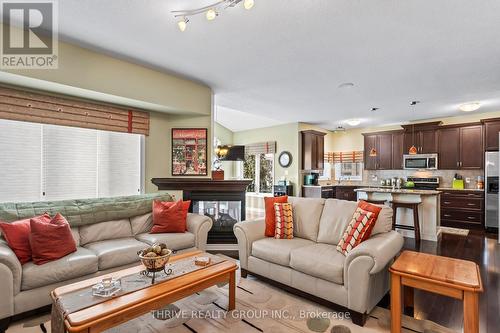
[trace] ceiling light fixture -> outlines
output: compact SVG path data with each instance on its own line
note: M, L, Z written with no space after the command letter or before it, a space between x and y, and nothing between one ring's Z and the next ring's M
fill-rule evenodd
M249 9L253 8L254 4L254 0L244 0L244 4L243 4L245 9L247 10L251 10Z
M213 9L209 9L206 13L206 18L208 21L212 21L213 20L217 17L218 13Z
M378 110L380 109L377 107L372 107L371 110L373 112L377 111Z
M346 120L346 123L351 126L358 126L361 122L361 120L359 119L348 119L350 120Z
M346 82L341 84L337 87L340 88L350 88L354 87L354 83L350 82Z
M181 32L184 32L185 31L187 27L187 23L189 22L189 18L188 20L185 16L182 20L178 21L178 27Z
M470 112L478 110L481 106L482 105L478 102L473 102L469 103L463 104L459 106L459 109L464 112Z
M178 22L178 26L181 31L185 31L187 23L189 22L189 17L197 15L204 14L207 20L211 21L215 19L222 11L235 6L242 2L245 9L249 10L254 7L256 1L252 0L218 0L218 1L210 5L198 8L192 9L171 11L175 18L181 18L182 20Z

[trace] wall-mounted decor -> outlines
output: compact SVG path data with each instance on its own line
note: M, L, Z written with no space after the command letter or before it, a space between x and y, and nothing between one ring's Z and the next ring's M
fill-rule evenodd
M291 153L287 151L282 151L284 152L281 152L278 159L280 166L284 168L288 168L292 163L292 157Z
M207 128L172 128L172 176L207 176Z

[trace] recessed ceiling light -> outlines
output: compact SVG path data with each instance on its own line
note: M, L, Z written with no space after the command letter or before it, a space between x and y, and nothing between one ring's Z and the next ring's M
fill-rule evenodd
M463 104L459 106L459 109L464 112L470 112L478 110L481 106L482 105L478 102L473 102L469 103Z
M371 110L373 112L379 110L379 108L377 107L372 107Z
M361 120L359 119L348 119L350 120L346 120L346 123L351 126L358 126L361 122Z
M350 82L346 82L341 84L337 87L340 88L350 88L354 87L354 83Z

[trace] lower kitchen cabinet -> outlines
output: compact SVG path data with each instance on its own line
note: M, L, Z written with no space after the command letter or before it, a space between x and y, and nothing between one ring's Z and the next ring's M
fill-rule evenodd
M472 229L484 229L484 193L475 191L459 190L444 190L441 195L441 203L440 207L441 213L441 225L449 227Z
M357 194L354 190L359 187L355 186L336 186L335 189L335 198L337 199L351 201L357 201Z

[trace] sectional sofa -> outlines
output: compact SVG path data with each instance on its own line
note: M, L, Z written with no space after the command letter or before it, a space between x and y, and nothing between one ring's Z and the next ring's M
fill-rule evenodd
M299 198L288 198L293 207L294 239L275 239L271 237L265 237L265 219L260 219L237 223L233 228L238 241L240 263L243 278L249 273L269 282L276 284L285 289L334 308L348 308L354 323L363 326L368 314L389 290L389 275L388 268L403 246L403 237L392 229L392 209L384 206L380 213L370 238L356 247L346 256L335 249L357 206L356 202L333 199Z
M187 224L187 231L183 233L153 234L148 233L152 226L152 200L157 199L163 201L173 200L168 194L150 194L148 195L100 199L57 201L52 202L12 203L0 203L0 220L8 222L36 216L48 212L52 217L57 211L64 215L71 226L73 236L77 245L77 251L57 260L38 266L31 262L21 265L15 254L3 239L0 240L0 280L2 284L0 292L0 331L4 330L12 316L51 304L49 293L56 287L118 270L138 264L137 252L156 242L162 242L175 251L186 251L196 248L204 250L206 246L208 232L212 226L212 221L209 217L188 213Z

